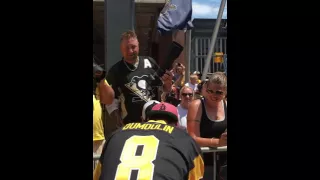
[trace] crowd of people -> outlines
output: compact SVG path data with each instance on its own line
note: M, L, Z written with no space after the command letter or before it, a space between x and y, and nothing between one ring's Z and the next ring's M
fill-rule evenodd
M122 59L111 67L104 78L95 78L96 86L93 98L93 153L102 155L94 171L94 179L126 179L130 177L136 179L179 179L196 179L213 180L213 160L212 153L201 153L200 147L212 147L227 146L227 78L224 72L215 72L206 81L201 81L201 74L197 71L190 74L190 79L185 80L185 66L180 63L174 63L172 70L168 69L161 77L157 76L159 66L153 58L146 56L139 56L139 42L136 34L132 31L124 32L120 39ZM227 156L225 152L218 155L216 179L226 180L226 170ZM104 107L110 116L110 120L115 122L117 129L110 134L105 134L102 111Z

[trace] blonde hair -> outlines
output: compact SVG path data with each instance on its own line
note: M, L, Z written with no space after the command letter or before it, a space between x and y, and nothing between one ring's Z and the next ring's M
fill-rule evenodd
M184 90L186 89L190 89L192 91L193 97L194 95L194 90L189 86L184 85L181 89L180 92L180 97L181 97Z
M190 76L190 80L192 78L198 78L198 75L194 74L191 74Z
M135 32L130 30L125 32L121 35L121 37L120 41L123 41L125 38L126 40L132 38L137 39L137 36Z

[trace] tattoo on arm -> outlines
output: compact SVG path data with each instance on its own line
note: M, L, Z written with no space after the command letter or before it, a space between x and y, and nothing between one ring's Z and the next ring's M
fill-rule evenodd
M190 121L194 121L200 123L202 121L198 120L188 120Z

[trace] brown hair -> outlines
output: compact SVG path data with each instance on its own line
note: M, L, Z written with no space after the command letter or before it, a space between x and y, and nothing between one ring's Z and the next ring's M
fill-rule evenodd
M216 72L214 73L213 73L208 82L211 83L218 84L222 86L223 88L227 89L227 79L226 75L222 72Z
M128 39L133 38L137 39L137 36L135 32L130 30L125 32L121 35L121 37L120 41L125 40L123 39Z

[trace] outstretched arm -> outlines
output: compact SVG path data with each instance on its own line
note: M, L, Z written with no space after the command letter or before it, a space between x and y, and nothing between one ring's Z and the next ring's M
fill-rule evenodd
M170 92L172 88L172 83L173 73L169 71L165 71L167 72L161 77L161 79L163 83L163 91L166 92Z
M120 103L119 98L120 94L119 87L117 83L116 76L113 70L111 69L110 69L107 76L107 80L110 84L115 94L111 104L106 105L106 108L112 120L114 120L116 123L117 127L119 127L123 126L123 122L121 118L120 109Z
M100 81L98 85L100 96L100 102L104 104L109 105L113 102L114 96L114 90L112 88L105 79L104 79Z

